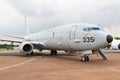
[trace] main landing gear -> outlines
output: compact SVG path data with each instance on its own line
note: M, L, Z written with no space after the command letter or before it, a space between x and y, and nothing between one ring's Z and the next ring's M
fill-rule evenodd
M57 55L57 50L51 50L50 54L53 56Z
M32 56L33 56L33 50L31 53L27 53L27 55Z
M84 56L82 56L81 60L82 62L86 62L89 61L89 57L86 55Z

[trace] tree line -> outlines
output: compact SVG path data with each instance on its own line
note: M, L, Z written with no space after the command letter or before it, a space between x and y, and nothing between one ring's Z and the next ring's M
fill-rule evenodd
M0 49L13 49L14 47L18 47L18 45L10 44L0 44Z
M120 40L120 37L115 37L116 40Z

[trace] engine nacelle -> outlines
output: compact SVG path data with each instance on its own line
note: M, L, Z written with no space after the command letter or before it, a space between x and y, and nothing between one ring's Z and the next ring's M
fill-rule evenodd
M33 44L32 44L28 42L24 42L20 44L19 47L19 51L23 53L31 53L32 52L34 47Z
M118 47L120 50L120 44L119 42Z
M120 49L120 43L118 44L114 44L110 47L113 47L111 48L116 50Z

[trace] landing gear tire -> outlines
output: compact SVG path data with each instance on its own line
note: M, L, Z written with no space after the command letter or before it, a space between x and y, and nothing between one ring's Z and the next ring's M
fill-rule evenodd
M31 53L27 53L26 55L29 56L33 56L33 50Z
M52 56L58 55L57 54L57 50L51 50L51 52L50 52Z
M26 55L28 56L30 54L27 53Z
M87 56L83 56L81 59L82 62L86 62L89 61L89 57Z

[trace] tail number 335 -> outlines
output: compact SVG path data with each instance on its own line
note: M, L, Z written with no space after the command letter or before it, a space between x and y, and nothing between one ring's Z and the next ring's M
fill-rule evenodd
M95 37L83 37L83 42L94 42L95 41Z

